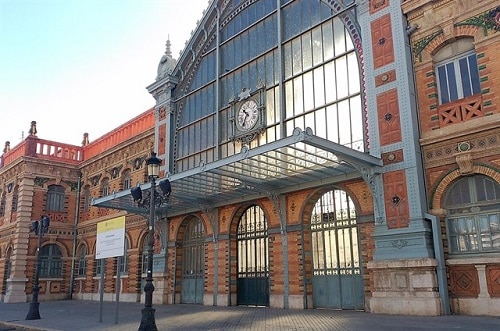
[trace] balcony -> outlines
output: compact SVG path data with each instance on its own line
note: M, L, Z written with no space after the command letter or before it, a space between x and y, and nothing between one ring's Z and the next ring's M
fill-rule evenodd
M23 157L31 157L51 161L64 162L62 163L78 165L83 159L83 147L76 146L52 141L40 139L35 136L28 136L25 140L9 151L3 154L0 159L0 169L10 164Z
M439 123L440 129L448 125L464 122L477 117L481 117L484 115L482 109L482 95L474 95L469 97L452 102L440 105L438 109Z

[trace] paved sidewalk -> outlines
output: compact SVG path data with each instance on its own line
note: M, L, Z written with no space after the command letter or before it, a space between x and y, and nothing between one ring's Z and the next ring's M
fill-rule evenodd
M500 317L458 316L423 317L375 314L354 311L314 310L299 310L241 307L217 307L180 304L176 305L155 305L156 313L156 324L159 330L205 330L218 331L241 330L350 330L354 331L397 330L489 330L487 331L500 330ZM137 330L140 324L142 303L119 303L118 324L115 324L115 303L107 302L103 303L103 322L99 322L100 302L73 300L64 301L40 302L40 320L25 320L29 307L29 303L4 304L0 302L0 330L49 330L78 331L99 330L122 331Z

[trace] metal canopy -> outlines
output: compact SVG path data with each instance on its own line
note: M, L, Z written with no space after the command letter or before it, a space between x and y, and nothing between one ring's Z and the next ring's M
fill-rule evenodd
M179 173L170 175L160 181L169 179L172 190L167 204L157 208L158 212L173 216L207 209L266 196L273 196L300 189L361 177L360 169L365 173L378 173L382 163L380 159L313 135L311 129L303 130L296 128L291 136L251 149L243 147L241 152L232 156ZM136 206L128 189L92 201L93 206L123 210L140 214L148 214L147 210ZM140 185L142 191L150 190L151 182Z

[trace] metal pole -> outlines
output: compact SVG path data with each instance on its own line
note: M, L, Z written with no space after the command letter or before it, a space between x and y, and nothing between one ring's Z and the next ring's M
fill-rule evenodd
M33 283L33 289L32 300L30 304L29 311L26 317L26 320L30 320L41 319L39 311L39 304L38 300L39 290L39 279L41 263L41 255L40 255L42 235L44 230L44 226L41 220L38 223L38 240L36 256L36 262L35 275Z
M74 287L75 273L75 264L76 256L78 229L79 211L81 191L81 184L82 174L80 171L79 175L77 188L77 192L75 212L73 240L72 258L71 263L70 282L69 293L69 299L72 300L73 298Z
M431 221L431 228L433 236L433 242L435 255L435 259L438 261L437 272L438 288L441 301L442 310L444 315L450 315L451 313L450 302L449 298L447 278L446 273L446 267L443 249L443 245L441 235L441 230L438 217L434 215L430 214L425 214L425 218Z
M144 288L145 296L145 306L142 310L142 316L141 323L138 330L141 331L157 331L157 327L155 321L155 309L152 308L152 301L154 288L152 275L153 267L154 226L155 204L155 190L156 184L154 176L150 176L151 180L150 207L148 238L148 246L146 283Z

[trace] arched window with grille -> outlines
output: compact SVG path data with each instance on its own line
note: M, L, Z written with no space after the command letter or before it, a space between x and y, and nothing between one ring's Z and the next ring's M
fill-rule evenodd
M109 195L109 180L108 178L104 178L101 183L101 196L103 197Z
M123 180L122 181L123 190L126 190L131 188L131 171L128 169L124 171L122 177Z
M45 278L62 277L62 270L63 264L62 257L62 253L59 247L55 244L50 244L41 248L40 253L40 277Z
M447 211L446 223L449 242L449 253L455 255L465 255L496 252L500 252L500 185L492 179L483 175L475 175L462 178L455 182L446 193L444 206Z
M63 187L59 185L50 185L47 192L46 209L48 211L59 212L64 212L65 191L64 187Z
M11 210L12 212L16 212L18 207L18 186L16 185L13 190L12 201L11 206Z
M78 277L85 277L87 268L87 263L86 259L87 253L87 246L83 243L79 248L77 257L78 261L77 274Z
M5 216L6 202L6 193L5 191L0 194L0 217L1 217Z
M122 259L119 270L120 271L120 275L124 275L128 274L128 265L129 263L128 250L130 246L129 245L128 239L126 237L124 245L124 255L122 258Z
M85 186L83 190L83 211L85 212L89 211L91 203L90 188L89 186Z

